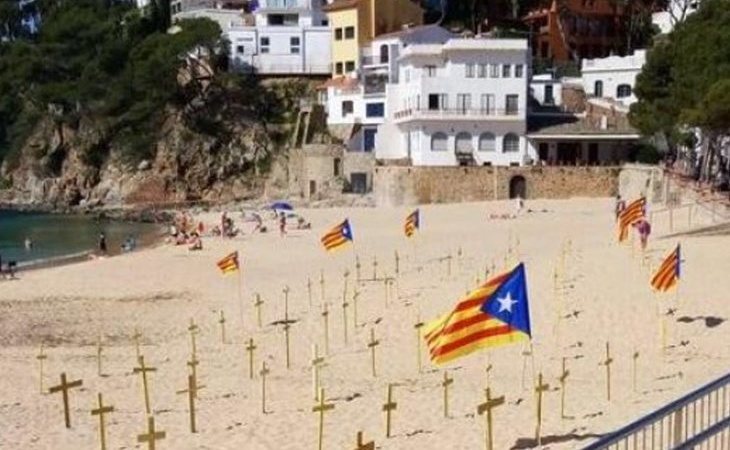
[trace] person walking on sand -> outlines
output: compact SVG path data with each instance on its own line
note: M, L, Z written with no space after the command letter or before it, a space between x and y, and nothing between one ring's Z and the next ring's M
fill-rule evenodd
M645 219L641 219L636 225L637 232L639 233L642 251L646 250L647 245L649 236L651 233L651 226L649 222Z
M282 237L286 235L286 216L284 212L281 212L279 216L279 222L280 236L282 236Z
M100 253L105 254L107 253L107 246L106 237L104 232L101 232L99 236L98 246Z

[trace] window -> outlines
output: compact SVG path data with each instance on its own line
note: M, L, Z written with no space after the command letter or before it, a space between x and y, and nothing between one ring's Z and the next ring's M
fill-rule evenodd
M486 78L488 70L486 64L479 64L478 67L477 76L480 78Z
M499 65L497 64L492 64L490 67L490 77L495 78L499 78Z
M354 108L353 101L348 100L346 101L342 101L342 115L343 117L350 114L353 114L354 110Z
M342 40L343 34L343 29L341 28L336 28L334 31L335 40L339 41Z
M341 159L339 158L334 158L333 163L333 176L337 177L340 176L341 172Z
M428 110L436 110L445 109L447 105L448 97L446 94L429 94L428 99Z
M519 152L519 137L512 133L508 133L510 134L505 135L503 139L503 152L508 153Z
M427 65L424 69L424 73L426 77L435 77L436 75L436 66L431 65Z
M505 103L505 115L517 115L519 110L519 95L507 95Z
M502 66L502 76L503 78L507 78L511 77L511 66L512 65L506 64Z
M299 22L299 18L298 14L269 14L267 17L268 25L273 26L296 26Z
M244 54L244 47L243 45L239 45L237 46L236 47L236 53L240 54Z
M524 66L520 64L521 65L515 65L515 77L518 78L522 78L523 76L524 70Z
M384 64L389 62L389 49L388 45L383 44L380 48L380 63Z
M269 53L270 40L269 37L261 37L260 40L260 53L265 54Z
M465 68L466 72L465 73L467 78L473 78L475 75L475 64L466 64Z
M461 132L456 135L455 144L455 151L458 153L471 153L473 150L472 135L467 132Z
M344 28L344 38L347 39L354 39L355 35L355 29L353 26L349 26Z
M367 103L366 106L366 117L384 117L384 103Z
M462 114L466 114L471 108L471 94L457 94L457 105L456 105L458 113Z
M486 132L488 133L482 133L479 137L479 146L478 148L480 152L494 152L496 149L495 137L494 134Z
M494 114L495 103L494 94L482 94L480 101L480 108L482 113L487 114Z
M290 53L293 54L299 54L300 52L300 38L298 37L290 37Z
M603 97L603 83L601 80L597 80L594 84L594 96L597 97Z
M343 74L343 63L341 62L337 62L335 65L335 70L336 74L341 75Z
M554 105L553 85L545 85L544 90L544 103L547 105Z
M375 147L375 139L377 132L377 128L365 128L363 131L363 152L372 152Z
M617 87L617 95L616 93L617 98L623 98L630 97L632 94L632 88L630 85L626 84L622 84Z
M447 151L448 147L448 136L444 133L438 132L431 135L431 151Z
M349 73L355 71L355 62L353 61L347 61L345 64L345 71Z

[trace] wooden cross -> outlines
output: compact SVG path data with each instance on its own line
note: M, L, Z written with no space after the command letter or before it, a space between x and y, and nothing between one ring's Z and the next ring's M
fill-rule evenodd
M98 338L97 345L97 372L98 376L102 376L102 353L103 349L102 344L102 339L101 334Z
M320 272L320 286L321 300L321 304L325 304L325 283L324 272L322 269Z
M325 354L329 354L329 330L328 319L329 313L327 303L323 303L323 310L321 314L323 318L324 335L325 347Z
M522 386L524 390L525 384L525 375L528 362L528 358L532 358L533 354L533 351L532 344L529 345L529 350L523 350L522 354L523 358L522 377ZM534 365L533 367L533 384L534 382Z
M384 284L384 288L385 294L384 298L385 302L385 307L388 308L389 306L389 301L390 289L389 289L391 282L390 278L386 277L383 280Z
M374 256L373 261L373 281L377 280L378 279L377 274L377 269L378 265L377 256Z
M443 388L444 415L445 419L449 417L448 408L449 404L448 399L448 389L451 384L453 384L454 379L448 377L448 371L444 371L443 383L442 381L441 385Z
M62 395L64 407L64 414L65 424L66 428L71 428L69 403L68 392L69 389L82 386L82 380L77 380L70 382L67 381L66 373L65 372L60 375L61 382L59 385L51 387L49 390L49 393L62 392Z
M39 381L40 393L43 394L44 392L44 373L43 375L44 362L47 358L47 356L44 352L44 345L41 341L40 350L36 358L39 362Z
M395 276L398 277L400 272L400 259L399 254L397 250L395 250Z
M346 269L343 274L343 302L345 302L347 297L348 287L348 281L350 273L349 270Z
M283 290L285 306L285 320L289 321L288 320L288 301L290 289L289 286L285 286Z
M365 443L363 441L363 433L362 431L358 431L357 436L357 445L355 449L353 450L375 450L375 446L374 441L372 441Z
M353 329L356 330L358 326L358 301L360 294L357 288L354 289L352 301L353 303Z
M635 393L637 389L637 364L639 356L639 352L635 351L633 354L632 361L632 369L633 389Z
M386 436L388 439L391 435L391 412L397 409L397 403L393 401L392 392L393 384L388 384L387 391L387 399L386 403L382 406L382 410L386 413Z
M322 450L323 446L324 422L324 415L326 411L332 410L335 408L334 404L325 404L325 393L324 388L320 388L319 393L319 397L318 401L319 403L312 408L312 412L319 412L318 444L319 450Z
M105 423L105 419L104 415L112 412L115 410L113 406L105 406L103 403L102 394L98 392L98 408L91 410L91 416L98 415L100 423L99 424L100 440L101 450L106 450L106 438Z
M191 355L191 361L187 361L186 363L191 370L191 374L196 384L197 384L197 365L198 367L200 361L196 359L195 355ZM197 391L193 394L197 397Z
M462 248L460 245L457 250L457 260L458 266L459 268L461 267L463 252L462 253Z
M140 356L139 361L139 367L133 368L133 373L138 373L142 376L144 396L146 412L149 415L151 412L149 397L147 374L149 372L155 372L157 369L153 367L149 367L145 366L144 360L144 356Z
M537 396L537 410L536 414L537 418L536 431L536 437L535 439L538 445L541 445L541 436L542 414L542 403L543 393L549 389L549 385L547 383L543 383L543 377L542 373L539 373L538 381L535 387L535 392Z
M287 318L286 320L285 318L283 327L285 335L285 354L286 368L290 370L290 333L289 331L291 326Z
M356 274L357 282L359 283L361 280L361 265L360 260L358 255L356 255L356 261L355 265L356 269Z
M221 332L222 344L226 345L225 344L227 343L226 339L225 326L226 319L225 321L224 311L220 310L220 317L218 321L220 325L221 329Z
M195 324L194 319L190 318L190 325L188 326L188 330L190 334L191 340L191 350L194 359L197 355L196 336L199 332L199 328L197 324Z
M307 280L308 303L310 310L312 306L312 285L311 278L308 277Z
M325 361L324 357L319 355L318 351L318 347L315 343L312 346L312 358L311 362L312 372L312 379L314 396L315 400L318 399L319 392L320 386L320 372L321 368L325 365Z
M483 415L486 413L485 440L486 450L493 450L493 439L492 410L505 403L505 397L501 396L496 398L492 398L490 389L488 386L485 390L486 401L484 403L477 405L477 411L478 415Z
M449 254L446 259L447 259L447 276L450 277L451 277L452 271L452 260L453 258L451 253L449 253Z
M147 442L149 450L156 450L156 441L161 440L166 438L166 431L156 431L155 425L154 416L148 416L148 432L145 434L141 434L137 436L137 443L143 443Z
M614 360L610 356L610 346L608 342L606 342L606 359L600 365L605 365L606 369L606 384L607 400L610 401L611 399L611 373L610 366Z
M266 415L266 376L271 372L267 367L265 360L262 364L262 368L259 373L261 377L262 383L262 412Z
M419 373L421 372L422 364L421 338L421 329L425 324L419 320L414 326L415 331L416 329L416 354L417 368Z
M188 394L189 408L190 423L191 433L196 433L195 408L195 398L197 398L197 392L206 386L198 385L193 375L188 375L188 388L186 389L177 391L177 394Z
M254 378L254 352L257 347L254 343L253 338L249 338L248 343L246 346L246 350L249 355L249 378L252 379Z
M346 346L348 342L348 328L347 324L348 320L347 309L349 305L346 295L347 289L347 277L349 274L349 272L345 272L345 288L343 294L342 304L343 316L343 326L344 342Z
M136 327L134 330L133 339L135 343L136 356L138 360L141 355L140 348L140 343L139 341L142 336L142 335L138 330Z
M566 369L566 359L564 356L562 359L562 371L560 376L559 381L561 385L561 418L566 419L565 410L565 402L566 382L569 375L570 371Z
M371 359L372 373L373 377L376 377L376 347L379 345L380 341L375 339L374 329L371 329L370 336L370 341L367 346L371 349Z
M262 326L262 317L261 308L264 303L265 302L261 299L261 295L257 292L255 298L254 306L256 309L257 323L259 328L263 327Z

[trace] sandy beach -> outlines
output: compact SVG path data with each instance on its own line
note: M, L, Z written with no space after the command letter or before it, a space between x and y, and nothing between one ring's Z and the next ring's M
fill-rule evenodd
M596 438L727 372L730 362L730 336L727 269L730 265L730 231L667 235L666 217L657 216L645 263L637 246L616 244L612 199L576 199L563 201L527 201L527 211L515 219L489 219L489 213L514 212L513 202L421 206L422 228L413 240L403 237L403 220L411 208L301 210L313 229L292 231L282 239L272 222L267 233L228 239L204 238L204 251L190 253L186 247L162 246L116 257L23 273L18 281L0 281L0 449L99 449L98 417L90 414L100 392L115 411L106 416L108 449L146 448L135 438L147 428L146 413L132 335L137 328L146 365L158 369L149 375L150 398L157 428L168 433L157 449L317 449L318 415L311 411L315 404L310 363L313 343L324 353L320 274L324 274L324 297L329 306L329 351L321 376L326 399L335 408L325 414L324 449L355 449L357 431L383 449L484 449L485 419L475 413L488 382L493 396L505 395L505 404L494 410L495 449L534 448L536 402L532 386L540 372L550 387L543 397L543 448L579 449ZM519 344L477 352L441 368L431 365L422 344L422 371L417 368L415 324L446 312L493 267L500 273L520 261L526 264L533 331L531 356L522 356L529 347ZM679 294L655 295L649 285L650 272L681 241L684 263ZM198 434L189 433L187 396L175 392L186 388L191 345L187 328L192 318L200 328L197 341L199 395L197 403ZM64 428L61 393L40 395L38 350L44 342L44 390L57 384L62 371L72 380L83 379L83 386L70 391L72 429ZM355 244L335 253L325 253L318 239L324 232L348 216L353 228ZM231 251L238 251L242 262L241 293L236 275L222 276L215 263ZM285 367L284 287L289 286L291 369ZM395 384L391 438L386 438L383 408L388 383ZM561 419L559 380L563 357L568 369L565 414ZM450 417L443 416L443 368L455 379L449 390ZM605 342L611 342L611 402L606 397ZM261 362L268 364L266 415L261 410ZM255 378L250 380L245 340L255 339ZM347 342L343 330L343 272L348 271ZM376 350L377 377L371 375L370 330L380 342ZM385 277L395 277L395 250L400 256L399 274L386 299ZM261 294L263 327L256 325L255 294ZM97 340L102 337L102 375L97 374ZM221 341L220 311L225 313L226 344ZM633 390L633 352L637 352L637 389ZM356 283L355 255L360 258L362 282ZM662 314L666 319L666 350L662 351ZM352 298L355 287L359 293L355 324ZM216 223L217 214L204 215L205 223ZM308 278L312 286L311 306L307 288ZM699 214L693 227L703 227Z

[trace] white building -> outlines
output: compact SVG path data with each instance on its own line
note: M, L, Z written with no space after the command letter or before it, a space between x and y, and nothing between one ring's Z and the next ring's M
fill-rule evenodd
M636 78L646 61L646 50L636 50L634 54L623 57L617 56L595 59L583 59L581 71L584 89L587 96L592 97L613 99L626 106L638 101L634 94Z
M562 105L562 92L563 82L561 79L555 78L551 73L532 76L529 82L529 89L530 97L541 106L548 107L558 107Z
M386 122L380 126L376 139L376 159L381 160L406 160L416 166L452 166L462 164L495 165L522 165L530 162L536 156L527 153L526 126L529 68L528 41L519 39L453 38L442 44L416 44L405 47L399 56L397 79L386 87Z
M322 75L330 74L331 35L326 16L322 10L324 0L259 0L259 8L254 11L255 26L236 24L225 30L231 43L231 65L234 70L253 71L263 74Z
M191 9L173 14L172 19L174 23L180 20L191 19L206 18L215 22L220 26L222 33L226 34L232 27L240 27L244 25L244 14L243 10L212 8L202 8L198 9Z

